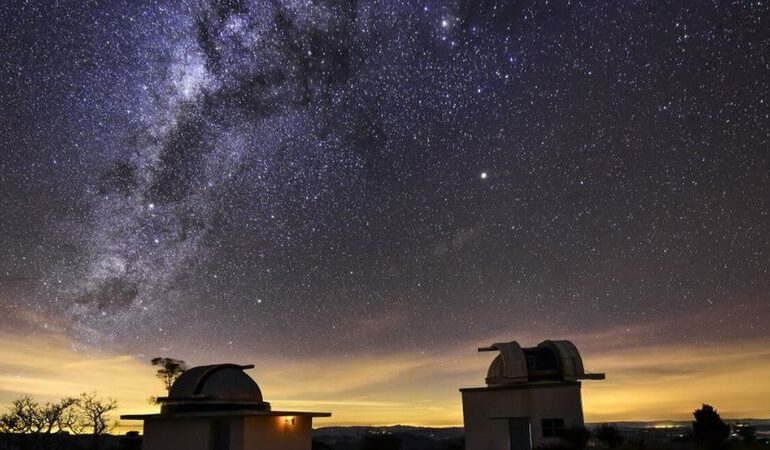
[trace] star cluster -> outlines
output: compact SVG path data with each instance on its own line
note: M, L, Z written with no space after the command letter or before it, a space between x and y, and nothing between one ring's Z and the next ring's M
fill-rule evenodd
M316 354L424 349L524 331L544 336L642 327L648 344L681 341L697 344L767 335L770 235L770 6L767 2L409 1L257 1L11 1L0 6L2 58L0 62L0 292L4 328L35 334L53 327L81 342L140 351L164 345L183 354L210 355L224 348Z

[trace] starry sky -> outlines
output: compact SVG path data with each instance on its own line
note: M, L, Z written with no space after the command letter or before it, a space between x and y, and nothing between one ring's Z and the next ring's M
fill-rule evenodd
M584 352L587 367L608 372L608 381L586 398L589 418L666 418L685 414L715 389L706 387L705 366L724 380L740 375L756 389L731 392L722 401L729 413L762 415L770 390L759 382L770 374L770 5L766 0L697 2L633 1L183 0L14 0L0 4L0 337L5 344L0 379L16 381L0 395L4 400L45 383L58 393L62 371L41 375L42 367L109 361L132 366L160 353L196 363L230 361L258 364L253 374L289 401L312 400L374 422L453 423L461 422L456 387L482 383L488 358L474 355L477 346L514 338L531 345L548 338L572 338ZM678 403L656 409L642 401L642 389L632 374L694 386ZM385 400L402 396L427 405L416 419ZM314 379L312 393L293 383L304 376ZM641 399L617 410L618 395ZM133 390L120 399L147 398Z

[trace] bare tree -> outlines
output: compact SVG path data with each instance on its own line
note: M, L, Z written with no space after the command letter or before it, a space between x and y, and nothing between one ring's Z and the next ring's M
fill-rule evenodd
M18 428L19 424L17 417L14 416L8 413L6 413L0 416L0 433L17 433Z
M81 395L78 404L79 410L78 419L75 425L76 431L81 432L89 431L93 438L93 448L98 448L99 437L114 428L116 424L111 418L109 414L117 408L117 401L109 397L104 399L97 397L96 393L85 393Z
M24 434L39 433L42 427L40 417L40 407L38 403L29 396L24 396L13 401L10 406L7 412L0 417L0 427L3 432Z
M54 432L63 432L72 429L77 419L77 413L74 408L78 405L78 398L67 397L62 399L58 402L54 403L47 403L38 409L40 427L40 431L45 434L51 434Z
M15 440L20 450L26 450L30 448L32 444L30 435L37 426L37 421L35 418L38 405L30 396L24 396L12 402L7 411L0 418L0 431L15 435Z
M43 449L54 449L58 440L57 435L62 432L71 429L76 413L73 408L77 403L77 399L71 398L65 398L57 402L48 402L42 405L27 395L12 402L6 413L0 416L0 431L16 435L14 439L22 450Z
M162 380L167 393L170 393L171 387L176 380L187 368L185 361L166 357L156 357L151 360L152 365L159 367L155 375Z

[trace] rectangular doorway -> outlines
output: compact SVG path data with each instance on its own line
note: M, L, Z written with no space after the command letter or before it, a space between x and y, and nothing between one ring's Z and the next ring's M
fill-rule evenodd
M211 425L211 431L210 450L230 450L230 421L226 420L214 420Z
M509 438L510 450L532 450L531 427L531 419L526 417L524 418L508 418L509 426Z

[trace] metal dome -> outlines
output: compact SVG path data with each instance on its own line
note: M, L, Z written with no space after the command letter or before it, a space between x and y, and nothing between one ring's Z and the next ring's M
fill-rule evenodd
M147 414L131 414L121 415L121 419L134 420L157 420L195 418L205 421L226 421L231 418L254 417L281 417L285 418L302 417L309 419L313 417L328 417L332 415L326 412L280 411L272 410L271 405L264 401L261 391L257 383L243 371L255 367L251 365L224 364L211 365L194 367L182 373L172 385L168 396L156 399L161 406L159 413Z
M522 348L516 341L504 343L495 343L488 347L480 348L479 351L497 351L501 353L494 358L490 365L486 379L488 385L501 385L542 381L574 381L586 379L604 379L604 374L593 374L585 372L580 354L572 342L564 340L553 341L549 340L540 343L535 347Z
M528 374L526 360L523 350L516 341L507 343L496 343L487 348L491 350L496 350L500 352L494 359L489 368L487 375L487 380L505 380L508 382L522 382L527 381Z
M162 404L161 411L166 412L219 410L226 409L254 409L270 411L270 404L264 401L261 391L258 385L244 370L253 368L253 365L217 364L218 365L197 366L183 372L171 387L168 397L159 398L158 401Z

